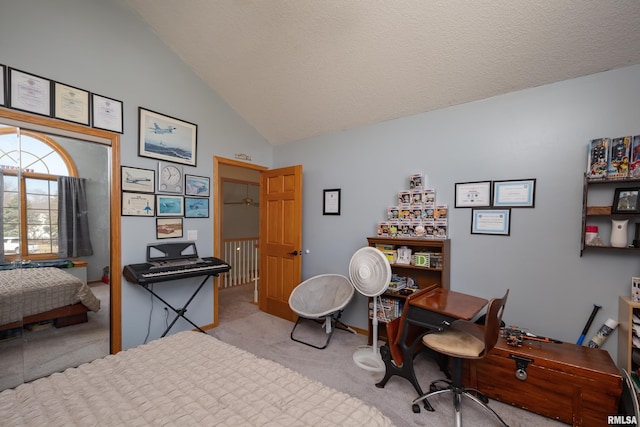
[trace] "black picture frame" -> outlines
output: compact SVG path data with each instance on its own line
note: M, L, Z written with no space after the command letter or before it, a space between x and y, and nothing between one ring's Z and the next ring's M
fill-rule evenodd
M341 189L324 189L323 192L323 215L341 215Z
M59 82L53 80L53 117L57 119L88 126L90 125L91 99L91 95L89 91L83 89Z
M92 127L94 128L123 134L123 102L101 95L93 93L92 96L91 106L92 110Z
M210 197L210 178L208 177L185 174L185 196L206 197Z
M455 201L454 208L490 207L492 202L492 190L491 181L477 181L473 182L455 183Z
M155 193L155 170L134 167L126 166L121 166L121 187L122 191L149 193Z
M6 106L7 104L7 83L6 66L2 64L0 64L0 106Z
M51 117L52 105L52 80L40 76L10 67L8 70L8 102L10 108L44 116Z
M627 187L625 188L615 188L612 210L612 214L625 214L640 213L640 187Z
M197 125L192 123L139 107L139 139L138 156L192 166L196 166L197 144Z
M184 200L185 207L184 212L184 218L209 218L209 198L195 197L185 197Z

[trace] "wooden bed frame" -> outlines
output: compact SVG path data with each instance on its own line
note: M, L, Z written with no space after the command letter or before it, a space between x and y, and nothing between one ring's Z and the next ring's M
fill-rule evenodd
M58 328L88 322L87 312L90 310L80 302L75 304L58 308L41 313L24 317L22 322L18 321L2 325L0 325L0 331L8 330L22 327L25 325L50 320L54 320L54 326Z

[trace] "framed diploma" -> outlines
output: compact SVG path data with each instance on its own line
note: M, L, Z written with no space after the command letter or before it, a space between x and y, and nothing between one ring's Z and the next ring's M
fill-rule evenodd
M99 129L110 131L122 134L123 132L123 102L95 94L92 94L92 127Z
M493 189L494 198L493 207L528 207L533 208L535 203L535 193L536 179L527 179L523 180L517 180L493 181L494 188Z
M0 106L6 106L6 66L0 64Z
M152 194L137 193L122 191L122 216L138 216L155 217L155 196Z
M9 67L9 104L10 108L51 117L51 81L47 79L15 69Z
M471 234L483 234L508 236L510 233L510 209L498 209L482 208L480 209L472 209L472 213Z
M481 181L479 182L457 183L455 185L455 208L472 207L487 207L491 206L491 181Z
M54 117L59 119L90 126L89 115L90 110L89 105L90 101L89 92L78 88L54 82Z
M323 215L340 215L341 189L328 189L324 191L323 208Z

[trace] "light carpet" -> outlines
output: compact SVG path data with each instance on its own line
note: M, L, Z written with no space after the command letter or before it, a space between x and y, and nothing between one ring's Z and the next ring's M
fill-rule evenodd
M383 374L360 369L353 361L353 353L361 346L366 345L367 337L336 329L327 348L320 350L292 341L289 336L294 323L262 312L251 302L253 297L253 285L244 285L239 287L219 290L219 326L208 332L215 337L264 358L275 361L335 389L349 394L379 409L398 426L427 426L440 427L453 425L452 395L446 394L429 399L436 412L428 412L423 407L419 414L412 413L411 402L417 395L411 384L403 378L393 376L383 389L374 386L382 378ZM523 426L549 427L567 425L557 421L492 400L489 405L512 427ZM423 389L427 390L430 382L444 377L436 363L424 355L419 355L415 361L416 374ZM472 401L463 400L463 422L466 427L484 427L498 425L495 419L478 410ZM296 337L315 339L316 344L324 339L324 331L320 325L306 320L296 331Z

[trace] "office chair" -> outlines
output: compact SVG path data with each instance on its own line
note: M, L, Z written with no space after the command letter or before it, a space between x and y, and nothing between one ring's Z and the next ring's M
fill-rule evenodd
M501 321L509 291L508 289L502 298L493 298L488 305L484 325L464 320L456 320L446 329L438 333L427 334L422 339L423 344L428 348L452 358L452 381L446 380L440 380L432 382L430 392L413 400L413 412L420 412L418 403L433 396L452 391L455 417L455 425L458 427L462 426L461 406L462 396L466 396L495 417L503 427L507 427L507 425L496 412L487 405L489 399L476 389L465 388L462 384L463 364L464 359L479 359L485 357L495 346L499 337ZM443 389L437 389L436 384L444 382L449 385ZM470 392L476 393L476 397Z

